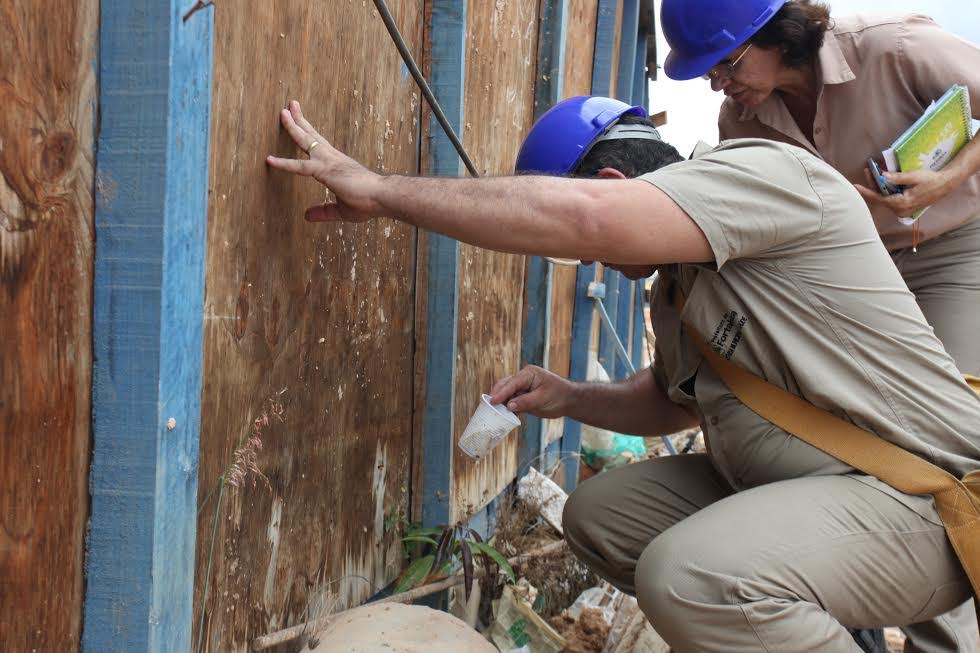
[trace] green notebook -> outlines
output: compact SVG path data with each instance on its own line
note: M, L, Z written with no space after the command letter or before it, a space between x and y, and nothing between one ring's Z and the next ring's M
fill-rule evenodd
M971 138L974 131L968 87L954 84L940 99L933 102L919 119L908 128L883 154L888 170L906 172L922 169L937 171L943 168ZM924 209L909 218L902 218L903 222L910 224L923 213Z

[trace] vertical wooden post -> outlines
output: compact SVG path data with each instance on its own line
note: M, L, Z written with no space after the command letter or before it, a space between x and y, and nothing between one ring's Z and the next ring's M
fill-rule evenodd
M88 549L83 648L90 651L187 651L191 645L202 360L202 339L211 90L213 8L197 8L192 0L103 0L101 6L100 103L97 178L115 191L97 194L94 312L93 421L94 442L90 481L92 508Z
M575 304L573 313L569 379L576 381L584 381L587 373L589 344L592 331L594 311L593 301L588 295L589 284L595 279L597 264L579 265L575 294ZM578 459L573 455L581 450L581 423L566 417L564 424L564 430L561 443L562 457L566 463L564 485L568 493L577 485L578 469Z
M615 22L618 3L622 0L598 0L598 7L592 77L592 94L609 96L612 86L612 64L614 55L616 27Z
M638 280L635 284L633 297L634 307L632 334L632 342L631 355L634 367L638 370L641 368L643 361L643 351L646 346L646 324L644 315L645 301L645 285L644 280Z
M535 89L535 120L561 99L563 90L566 33L565 24L568 0L542 0L539 23L539 51ZM525 302L526 312L521 354L522 364L546 365L549 341L552 279L553 266L542 257L531 256L528 262L525 287ZM540 455L543 434L542 419L529 415L525 419L518 456L518 477L522 476Z
M593 302L588 296L588 285L595 280L597 267L594 263L588 266L579 266L576 283L575 306L573 316L570 364L570 378L577 381L585 380L587 371L589 342L594 316ZM615 20L618 0L598 0L597 21L593 62L592 95L608 95L611 89L612 65L615 43ZM581 448L581 423L566 418L562 441L562 450L567 454L577 454ZM570 492L577 485L578 469L578 458L573 455L566 455L565 489Z
M628 103L635 103L634 88L636 54L638 45L638 36L640 12L640 0L623 0L623 7L620 54L618 61L617 82L617 98Z
M425 527L449 524L451 509L452 471L455 429L453 416L455 389L458 298L459 241L431 232L427 237L428 245L427 328L424 347L426 359L426 385L423 415L422 520ZM454 130L462 139L467 13L467 0L433 0L431 24L431 65L430 84ZM456 150L433 116L430 120L430 175L459 177L463 174L463 167Z
M633 315L631 309L634 298L633 287L634 283L624 275L620 275L618 298L618 307L616 321L616 329L624 348L629 354L631 345L631 319ZM617 374L616 379L628 378L631 374L626 361L617 360Z
M5 0L0 11L0 97L0 334L0 546L0 650L13 651L79 650L84 596L84 550L90 503L88 486L91 434L92 312L95 169L95 135L98 112L96 67L99 5L95 0L66 3L56 0Z
M598 360L611 379L618 379L617 366L622 367L622 361L617 360L617 352L613 337L606 328L600 325L599 338ZM603 274L603 282L606 287L606 298L602 300L608 314L613 325L618 329L618 322L620 287L620 280L622 276L619 272L607 267Z
M635 69L633 79L631 103L644 105L649 111L646 101L646 90L648 86L648 76L646 62L647 58L648 40L648 33L642 30L638 35L635 56Z

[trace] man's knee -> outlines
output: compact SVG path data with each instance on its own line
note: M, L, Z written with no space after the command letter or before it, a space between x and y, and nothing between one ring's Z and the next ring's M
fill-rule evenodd
M563 510L562 523L565 537L572 549L578 553L583 549L594 550L595 546L593 541L597 532L602 527L597 525L597 515L601 515L603 510L608 510L607 499L602 492L596 492L597 483L590 481L579 485L567 499Z
M672 528L659 535L644 551L638 561L635 573L636 594L639 606L654 627L664 638L678 646L690 638L709 637L717 623L724 623L732 617L728 612L733 608L737 609L737 577L731 574L724 550L716 540L711 546L692 538L697 534L690 529Z
M681 538L674 536L671 530L667 530L655 539L646 548L638 560L635 574L636 596L641 609L655 627L662 624L681 619L689 588L690 566L690 557L685 558Z

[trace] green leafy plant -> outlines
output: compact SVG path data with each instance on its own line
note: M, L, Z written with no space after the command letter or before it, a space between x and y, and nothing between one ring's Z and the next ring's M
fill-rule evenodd
M448 577L456 568L462 567L465 595L468 600L471 591L474 575L474 555L479 559L489 577L499 568L511 582L517 581L513 569L502 554L484 541L476 531L461 524L453 526L433 528L410 528L402 539L408 554L413 549L420 549L420 555L402 573L396 581L394 592L399 593Z

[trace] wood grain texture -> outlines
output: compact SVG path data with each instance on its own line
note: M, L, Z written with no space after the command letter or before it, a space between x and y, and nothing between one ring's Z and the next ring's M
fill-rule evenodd
M537 54L538 4L521 0L498 0L492 3L470 0L468 11L468 48L467 52L464 144L483 175L512 173L518 148L533 119L535 61ZM455 435L458 440L481 396L502 376L516 372L520 363L525 267L525 257L496 253L464 245L461 250ZM516 475L518 438L513 434L482 462L474 462L455 450L452 520L464 520L493 499Z
M624 4L625 0L616 0L615 27L615 32L610 75L610 90L608 94L611 97L618 97L618 78L619 60L622 54L623 24Z
M300 100L310 121L339 147L378 171L416 173L420 96L371 2L310 3L299 0L271 3L256 1L216 4L211 183L205 337L205 361L195 619L203 618L204 650L244 651L252 637L304 620L323 598L332 595L340 608L362 601L389 582L402 567L401 547L391 522L407 512L413 404L415 231L388 220L353 226L305 224L304 208L323 199L323 190L313 182L268 170L263 161L267 153L302 155L278 125L278 111L292 98ZM216 490L235 459L235 450L254 433L258 419L262 444L255 463L268 479L268 488L253 472L243 485ZM415 0L388 3L412 51L419 57L422 38L422 2Z
M597 13L597 0L569 0L569 12L567 20L567 50L565 58L565 73L563 95L567 97L590 94L591 90L592 70L595 44Z
M89 507L87 487L91 414L94 143L98 3L91 0L67 4L50 0L16 0L0 3L0 174L0 312L4 337L0 349L0 534L0 643L9 651L76 649L79 643L83 594L84 529ZM112 193L110 180L100 181L100 192Z

